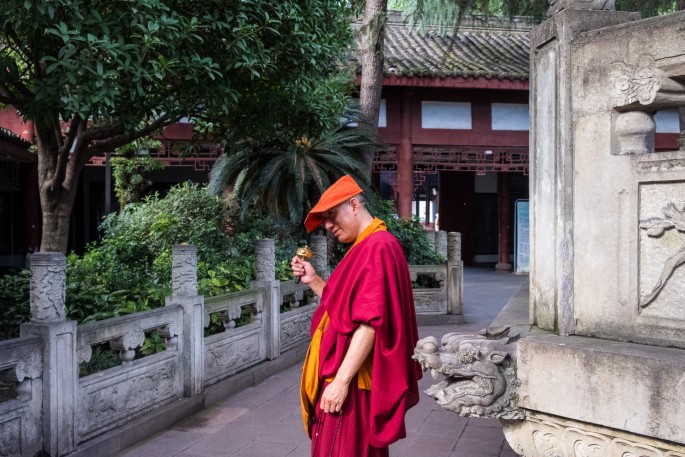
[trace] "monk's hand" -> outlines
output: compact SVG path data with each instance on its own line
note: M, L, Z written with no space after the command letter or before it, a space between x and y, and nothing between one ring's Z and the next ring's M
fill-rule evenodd
M291 261L291 267L293 274L293 276L302 278L299 281L304 284L310 284L315 280L317 276L316 272L310 262L304 260L297 256L294 256Z
M341 411L346 398L348 394L349 384L341 382L336 379L334 379L325 389L322 395L321 402L321 408L324 413L336 413Z

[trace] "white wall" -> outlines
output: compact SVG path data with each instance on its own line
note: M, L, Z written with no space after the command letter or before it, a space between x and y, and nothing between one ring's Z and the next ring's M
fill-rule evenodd
M421 126L425 129L472 129L471 104L467 102L450 102L422 101L421 106Z
M529 131L529 108L528 104L498 103L492 103L491 109L492 113L492 130Z

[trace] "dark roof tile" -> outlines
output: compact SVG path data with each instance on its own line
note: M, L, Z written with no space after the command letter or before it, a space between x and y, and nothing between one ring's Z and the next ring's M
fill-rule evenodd
M469 20L463 22L453 43L450 35L441 36L430 28L426 33L410 32L398 14L389 13L389 18L386 29L384 72L386 76L427 77L479 77L518 80L527 80L529 76L529 50L530 46L529 33L532 23L521 20L511 22L496 20L488 22Z

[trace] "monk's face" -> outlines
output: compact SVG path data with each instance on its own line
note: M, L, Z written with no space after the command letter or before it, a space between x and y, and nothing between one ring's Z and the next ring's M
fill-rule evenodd
M359 233L359 222L357 216L359 209L359 203L356 198L352 198L323 213L322 212L323 224L326 230L333 234L341 243L351 243L355 241Z

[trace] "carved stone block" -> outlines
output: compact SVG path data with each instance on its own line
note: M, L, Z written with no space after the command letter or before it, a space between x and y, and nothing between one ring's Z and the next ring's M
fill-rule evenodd
M291 348L298 344L308 340L310 336L311 319L314 311L314 307L310 307L305 309L300 309L283 314L281 318L281 327L280 332L281 350L282 352Z
M275 267L276 263L275 256L275 241L272 239L263 239L256 242L255 248L256 264L255 262L256 276L256 281L270 281L275 279Z
M206 383L210 385L233 374L265 359L264 338L257 329L246 330L242 327L235 332L243 331L228 338L224 337L225 333L216 335L205 343L204 368Z
M524 421L503 421L503 430L506 438L513 450L519 454L529 457L685 457L685 448L676 444L660 441L644 436L627 433L619 430L607 428L588 423L573 421L544 414L533 413Z
M178 296L197 296L197 251L195 246L186 244L173 245L172 252L172 287L173 295Z
M142 414L154 406L159 405L180 397L181 393L181 381L176 358L172 356L167 356L157 361L144 363L140 366L116 368L112 369L112 375L105 377L94 377L82 384L81 409L78 415L78 429L81 437L86 438L97 435L105 431L121 425Z
M31 256L30 304L31 310L31 321L38 323L48 323L54 321L61 321L65 319L66 264L65 256L60 253L36 253Z
M513 356L516 347L508 335L509 327L494 329L475 334L450 333L443 336L440 345L435 337L431 336L418 341L412 357L420 363L424 370L430 370L434 378L440 373L447 378L424 392L433 397L442 408L456 413L462 416L499 418L504 419L523 419L523 414L514 404L518 384L515 373L515 360Z
M673 319L685 319L685 308L682 303L685 292L685 182L663 182L661 183L645 183L640 186L640 207L639 211L640 221L639 248L639 300L642 315Z

